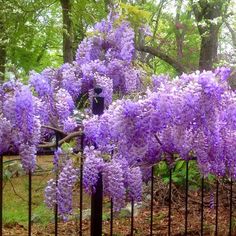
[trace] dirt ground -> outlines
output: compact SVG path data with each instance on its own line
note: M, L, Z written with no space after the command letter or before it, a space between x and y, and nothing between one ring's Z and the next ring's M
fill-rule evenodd
M168 205L169 201L168 196L168 185L162 183L160 179L156 179L154 186L154 202L153 225L153 235L157 235L163 236L168 234ZM171 235L176 236L184 235L185 223L185 195L184 188L181 189L173 184L172 200ZM188 235L200 235L201 199L200 190L189 190L188 213ZM218 235L227 236L229 231L229 186L221 182L219 190L218 230ZM134 219L134 235L139 236L143 236L150 235L150 186L148 186L144 193L143 207L139 209L139 213ZM211 200L212 191L205 192L204 205L204 235L214 235L215 229L215 206L211 204L212 198ZM122 216L114 212L113 235L120 236L126 236L130 235L131 227L131 221L129 216ZM71 220L67 222L59 222L58 227L58 236L70 236L79 235L79 220ZM3 234L5 236L21 236L28 235L27 225L18 223L9 223L4 225ZM47 236L54 235L54 223L52 222L47 224L33 223L32 226L32 236ZM104 236L110 235L109 206L109 202L105 198L104 211L106 215L103 222L103 232ZM83 236L90 235L90 220L83 220ZM40 159L39 163L43 168L47 168L50 162L50 158ZM233 230L232 235L236 235L236 211L234 211L232 221L232 226ZM86 209L90 208L90 198L85 195L84 198L83 208ZM78 208L79 200L79 196L78 185L74 197L75 201L74 206ZM236 186L234 186L234 202L233 209L235 210L236 206L236 197L235 199Z
M153 235L158 235L163 236L168 234L168 202L164 199L160 199L158 192L156 190L154 199L153 228ZM172 199L171 235L177 236L184 235L185 221L185 214L184 195L180 192L176 192ZM200 235L200 201L201 197L198 192L190 192L189 196L188 213L188 235ZM134 235L141 236L150 235L150 210L148 206L148 202L146 202L140 210L138 216L134 218ZM221 188L219 202L220 202L218 214L218 235L228 235L229 223L229 208L228 199ZM204 235L214 235L215 227L215 208L209 206L210 196L206 195L204 211ZM113 235L120 236L126 236L130 235L131 223L130 217L119 217L116 213L113 225ZM59 222L58 229L58 236L70 236L79 235L79 222L74 220L67 222ZM10 236L22 236L27 235L27 227L17 224L10 225L5 225L3 235ZM45 236L54 235L54 224L52 223L45 226L33 224L32 229L32 235L37 236ZM83 220L83 235L90 235L90 224L89 220ZM105 236L110 234L110 223L109 219L103 221L103 232ZM236 235L235 224L235 215L234 213L232 225L234 230L231 235Z

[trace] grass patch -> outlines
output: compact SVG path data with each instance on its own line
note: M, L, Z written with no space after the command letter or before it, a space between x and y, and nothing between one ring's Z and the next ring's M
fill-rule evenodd
M27 225L28 221L28 175L16 177L5 183L3 191L3 220L4 224L12 224L19 223L17 224ZM50 175L47 171L46 173L38 175L34 175L32 178L32 220L34 223L47 224L52 221L53 217L53 212L48 209L44 203L44 189L48 180L52 177Z

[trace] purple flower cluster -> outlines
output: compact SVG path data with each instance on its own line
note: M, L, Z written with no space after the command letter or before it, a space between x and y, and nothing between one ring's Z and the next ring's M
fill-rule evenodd
M104 162L101 156L101 154L100 152L95 150L94 147L89 147L91 148L86 147L84 151L84 153L86 157L84 164L83 175L83 184L87 192L91 193L96 191L96 184L98 180L99 176L99 174L103 168Z
M35 145L21 144L19 147L19 154L21 158L22 161L22 165L25 171L27 172L31 171L32 173L35 169L36 163L36 147Z
M128 22L124 21L120 24L117 24L117 15L113 17L109 15L108 19L101 22L95 25L96 34L87 40L87 38L79 45L76 56L76 61L81 67L84 75L82 81L84 80L87 84L86 88L92 85L96 86L96 80L94 84L90 83L96 79L93 75L97 73L102 76L109 77L113 83L113 87L109 82L108 88L113 89L114 92L120 92L124 94L134 91L140 88L140 71L136 68L134 66L132 62L135 58L134 33ZM93 66L93 70L87 69L96 63L96 66ZM87 73L84 73L86 67Z
M30 78L29 82L34 88L39 97L43 97L51 94L51 88L50 81L48 77L43 75L43 73L41 74L37 73L32 71L30 74Z
M0 116L0 155L1 155L8 150L12 141L11 139L12 139L11 135L12 131L12 126L10 122L4 117L3 118L1 114Z
M57 69L46 69L40 73L31 72L29 82L44 105L43 106L41 118L44 124L62 127L65 122L70 115L67 108L67 104L64 104L65 100L60 99L61 93L65 94L65 90L69 94L74 103L82 94L94 94L89 92L95 87L102 87L106 106L111 105L113 92L122 95L134 92L140 89L141 72L133 62L135 58L134 32L130 25L127 21L123 21L119 22L119 16L110 14L107 19L102 21L94 26L95 33L91 36L84 39L77 48L76 59L72 64L66 63ZM66 107L64 114L59 107L58 103Z
M44 192L44 198L45 203L48 207L49 208L53 209L56 203L57 203L56 198L56 181L55 183L54 179L50 179L47 183L47 185Z
M58 212L61 217L65 220L66 220L68 215L72 214L72 208L73 192L73 188L77 180L78 176L77 170L73 167L72 159L71 161L69 158L65 164L60 173L57 184L55 180L51 179L48 181L47 186L45 189L45 202L48 207L52 209L53 209L56 203L58 206Z
M68 64L64 64L61 68L57 69L46 69L40 74L35 73L31 73L30 80L30 84L34 89L40 99L38 102L37 110L40 117L41 123L45 125L51 125L63 129L67 132L72 129L71 126L75 124L74 118L72 116L72 112L75 107L75 100L80 92L81 88L79 81L77 81L76 68L72 65Z
M1 113L1 127L0 138L1 152L6 152L10 146L16 151L18 151L21 158L23 167L26 172L34 171L36 162L36 147L40 141L41 133L41 124L40 119L38 115L38 109L35 108L38 106L38 100L33 95L29 87L19 82L11 81L6 83L2 85L1 105L0 109Z
M71 115L73 110L75 106L75 105L71 96L65 89L60 89L56 92L55 97L55 106L58 119L62 122L61 123L65 120Z
M126 159L121 156L117 156L111 159L111 161L104 161L104 158L110 155L103 152L97 150L91 147L86 146L84 152L85 156L85 160L83 174L83 183L85 190L89 193L96 191L96 186L99 176L102 177L103 183L104 193L112 198L114 205L114 210L120 210L125 204L126 198L131 198L135 201L140 201L142 194L142 175L140 167L130 167Z
M103 177L104 193L112 197L113 202L114 206L114 210L118 210L125 205L125 194L126 190L124 184L124 173L121 165L117 162L113 160L111 162L105 163L102 173L103 173Z
M227 68L219 69L212 71L197 72L189 75L185 74L172 80L165 76L157 77L153 77L153 90L148 89L145 95L133 101L125 99L119 100L112 103L102 116L98 117L97 116L91 117L84 121L84 129L88 142L96 143L98 150L102 152L102 156L109 156L111 162L105 163L103 170L105 177L112 166L116 166L114 173L109 175L113 184L114 188L110 190L109 180L106 180L108 186L106 186L107 194L113 198L117 198L117 194L124 194L122 186L124 186L130 197L137 200L141 198L142 174L147 172L147 167L152 165L167 156L169 161L174 161L174 157L178 156L186 160L193 157L197 158L199 167L203 175L214 174L218 176L222 176L227 175L232 177L236 177L236 153L234 148L236 144L236 93L230 89L226 77L230 75ZM89 163L89 169L96 169L97 162ZM126 174L121 175L120 170L120 165L122 168ZM115 183L121 181L123 177L124 185ZM112 149L114 153L112 158L110 154ZM95 182L90 182L90 187Z
M72 160L70 159L69 159L63 168L60 174L58 179L57 194L58 212L65 220L67 215L72 213L72 204L73 188L77 180L78 175L77 171L73 166Z
M128 192L130 199L133 199L135 201L141 201L142 197L142 173L140 167L132 167L134 168L130 168L127 174L128 190L129 190Z

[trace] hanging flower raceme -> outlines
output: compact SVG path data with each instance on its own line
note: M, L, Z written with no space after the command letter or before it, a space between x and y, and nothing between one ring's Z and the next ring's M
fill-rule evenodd
M6 152L7 152L9 148L11 143L12 143L12 126L10 122L4 117L3 118L1 114L0 117L0 155L2 155Z
M68 215L72 214L72 208L73 192L73 188L78 178L78 172L73 166L72 160L70 159L66 161L66 162L62 168L58 178L57 184L55 180L51 179L48 181L47 186L45 189L45 202L48 207L52 209L56 206L54 205L57 204L58 208L58 212L61 217L65 220L67 219Z
M112 160L111 162L107 163L105 163L102 174L103 176L104 193L111 197L113 201L114 205L114 210L120 210L120 208L124 206L125 202L125 198L126 190L124 184L124 173L121 165L117 162Z
M36 147L35 145L23 144L22 143L19 147L19 154L21 158L23 167L26 172L33 172L35 170L36 164L36 151L37 153Z
M78 48L76 56L76 61L78 65L81 65L82 71L82 84L83 92L98 85L96 82L96 74L112 79L112 87L110 81L106 86L106 90L113 89L114 92L119 92L123 94L131 93L140 89L141 72L133 63L135 56L134 31L127 21L123 21L119 24L116 23L117 15L112 17L111 14L107 19L95 25L95 29L96 33L92 37L84 39ZM110 99L107 99L110 105Z
M52 93L52 88L50 82L51 82L47 76L42 73L40 74L32 71L30 74L30 78L29 82L32 87L34 87L34 88L36 92L40 98L46 96L51 95Z
M70 158L66 163L61 172L58 179L57 193L57 197L58 211L61 216L65 219L66 219L67 215L72 213L72 205L73 189L78 177L78 172L73 166L72 160Z
M96 184L99 178L99 174L101 174L103 169L104 163L104 162L99 151L95 150L94 147L85 147L84 152L84 154L86 158L84 163L83 176L83 183L84 187L87 192L91 193L96 191Z
M2 113L3 125L5 122L5 126L2 130L3 133L7 128L9 132L5 134L6 140L3 149L7 150L10 145L11 145L13 149L18 150L20 157L21 155L22 163L23 167L26 172L34 171L36 162L36 147L40 141L41 133L41 126L40 119L38 115L38 100L33 95L29 87L19 82L12 81L2 85L4 93L2 97L3 100L2 105ZM11 134L11 138L9 137Z

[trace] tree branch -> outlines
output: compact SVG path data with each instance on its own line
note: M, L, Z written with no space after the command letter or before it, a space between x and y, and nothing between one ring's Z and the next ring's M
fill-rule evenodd
M63 131L57 128L51 126L43 125L41 127L46 129L50 129L56 132L60 133L64 135L66 135Z
M170 65L175 68L176 71L180 74L187 71L185 67L180 63L176 60L163 52L158 49L153 47L140 45L136 45L136 49L142 52L145 52L157 57L164 61Z
M234 30L229 23L225 20L225 24L227 27L231 35L234 48L236 49L236 31L234 31Z
M77 131L69 134L65 137L59 141L59 146L60 146L64 143L69 141L74 138L77 137L81 136L84 133L81 131ZM52 142L44 144L39 144L38 147L41 148L52 148L56 146L56 143Z

